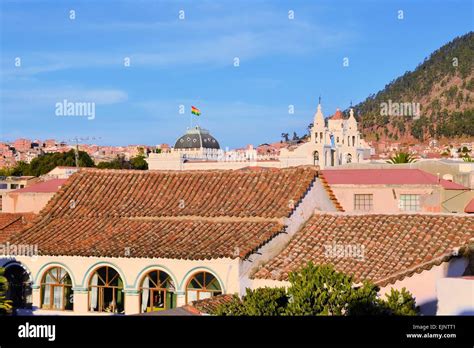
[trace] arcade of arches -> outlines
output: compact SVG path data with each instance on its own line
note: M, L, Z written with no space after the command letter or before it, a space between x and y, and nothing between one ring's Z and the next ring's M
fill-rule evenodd
M81 288L73 281L80 275L72 274L68 267L58 263L53 263L40 268L37 274L31 274L28 269L19 260L3 265L9 285L8 298L12 300L15 309L29 309L40 310L46 314L60 311L64 314L70 313L81 314L93 313L98 314L136 314L171 309L191 302L196 300L200 300L224 293L224 288L217 274L207 268L203 269L195 268L188 271L183 279L177 280L169 271L159 267L145 267L146 271L136 274L137 280L137 288L126 287L122 269L106 264L92 268L85 276L86 286ZM82 301L86 303L86 307L79 305Z

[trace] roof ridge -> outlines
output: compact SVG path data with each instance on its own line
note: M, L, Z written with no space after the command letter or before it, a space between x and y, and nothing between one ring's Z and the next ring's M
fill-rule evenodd
M468 241L460 246L451 248L451 251L432 259L413 266L407 269L394 273L393 273L388 276L374 281L374 283L379 285L384 286L395 283L397 281L402 280L407 277L410 273L419 271L420 269L428 270L440 264L448 261L455 256L453 253L455 248L463 248L470 243ZM429 266L428 268L424 269L425 266Z
M284 224L284 218L264 217L255 216L249 217L227 216L218 216L210 217L195 215L184 215L182 216L142 216L144 217L136 216L130 217L124 216L118 218L123 218L132 220L155 221L187 221L185 220L195 221L197 220L211 222L274 222Z
M81 170L72 175L80 175L86 173L92 173L133 174L149 175L156 174L179 174L183 175L188 174L193 174L216 173L216 172L223 173L227 172L238 173L248 173L253 171L230 170L228 169L210 169L202 170L198 169L194 170L146 170L124 169L102 169L91 167L81 167ZM283 168L270 168L277 170L275 171L289 172L301 170L305 170L309 169L314 171L318 171L318 169L311 165L303 165L299 166Z
M467 213L460 213L438 212L404 212L406 211L389 213L369 212L359 212L351 211L347 212L337 211L315 211L313 215L317 214L318 215L344 216L374 216L378 215L383 216L399 216L403 215L408 216L439 216L444 217L442 216L455 217L469 217L474 219L474 215Z
M321 171L319 171L318 174L321 181L324 189L328 195L330 200L331 200L338 212L343 212L345 211L340 203L337 198L334 192Z

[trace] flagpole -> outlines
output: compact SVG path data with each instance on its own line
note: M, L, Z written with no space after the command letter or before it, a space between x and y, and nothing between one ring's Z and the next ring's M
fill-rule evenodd
M193 115L191 111L190 118L190 129L192 129L192 115Z

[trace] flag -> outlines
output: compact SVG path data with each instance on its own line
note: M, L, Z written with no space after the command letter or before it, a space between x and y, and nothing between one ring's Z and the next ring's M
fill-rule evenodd
M199 109L194 106L192 106L191 109L192 114L199 116L200 116L201 113Z

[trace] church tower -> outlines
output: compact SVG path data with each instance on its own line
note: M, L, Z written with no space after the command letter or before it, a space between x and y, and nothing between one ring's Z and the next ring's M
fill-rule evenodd
M325 124L325 120L322 111L320 99L319 101L316 113L314 114L312 131L311 132L311 142L314 143L322 143L324 139L325 135L326 126Z
M350 115L347 121L348 130L351 131L357 131L357 122L354 116L354 113L353 108L350 108Z

